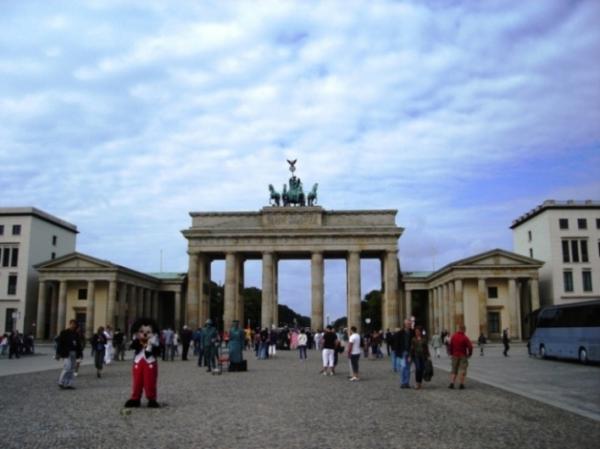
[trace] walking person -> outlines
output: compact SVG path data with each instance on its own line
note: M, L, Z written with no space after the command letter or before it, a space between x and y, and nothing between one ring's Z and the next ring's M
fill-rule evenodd
M105 349L104 364L108 365L112 362L114 353L113 348L113 333L111 325L107 325L105 331L104 329L104 334L106 338Z
M473 348L470 339L465 335L466 327L462 324L456 333L451 336L449 344L449 350L451 357L451 380L448 388L453 389L457 377L460 373L460 382L459 389L464 389L465 387L464 383L466 376L468 364L468 359L471 357Z
M190 345L193 338L193 332L189 329L187 325L184 325L182 330L181 332L182 354L182 361L186 361L189 359L187 358L188 354Z
M115 349L115 357L114 357L116 361L124 361L125 351L125 336L123 332L118 327L113 336L113 345Z
M436 332L432 337L431 340L432 347L434 351L437 358L440 358L440 350L442 346L442 338L440 334Z
M322 351L322 357L323 367L320 372L324 375L334 375L334 361L335 351L338 344L338 340L336 335L331 325L329 325L324 333L322 341L323 350Z
M58 380L59 389L74 389L74 371L77 358L82 358L82 345L77 330L78 326L76 320L70 320L68 328L63 330L59 335L57 341L57 347L56 358L58 361L61 357L64 361L62 370Z
M360 336L357 332L356 326L350 326L351 333L348 342L348 346L347 355L350 360L351 368L352 373L351 374L350 381L357 381L360 379L359 374L359 361L361 353L361 340Z
M269 357L274 357L276 354L276 348L278 336L278 333L274 325L273 325L269 333L268 348L268 353Z
M300 331L300 333L297 338L297 345L299 353L299 356L300 360L305 361L307 358L307 346L308 338L306 334L304 329L302 328Z
M394 351L399 362L399 366L401 375L401 388L406 389L410 388L410 375L411 359L410 355L411 351L411 346L413 334L411 320L407 319L404 322L404 328L396 333L394 336Z
M415 380L416 384L415 388L418 390L422 388L423 375L425 367L425 362L430 358L430 354L427 340L423 333L421 326L416 326L414 330L414 337L412 338L411 349L411 357L415 365Z
M484 356L484 348L487 342L487 340L485 336L482 332L478 338L478 344L480 351L480 356Z
M504 347L503 354L506 357L508 357L508 352L510 348L509 330L507 328L503 330L502 337L502 342Z
M101 374L105 360L107 343L107 339L106 335L105 330L101 325L97 331L92 337L91 342L92 350L94 357L94 362L98 378L101 378Z
M173 348L174 338L174 334L173 330L168 326L167 329L163 330L162 334L164 345L164 349L162 352L162 357L163 361L167 361L170 358L171 361L173 361L174 353Z

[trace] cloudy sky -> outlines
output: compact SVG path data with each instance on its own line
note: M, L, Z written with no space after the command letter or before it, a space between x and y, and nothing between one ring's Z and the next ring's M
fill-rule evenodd
M512 249L510 222L546 199L600 199L600 1L381 1L261 2L45 1L0 1L0 206L36 206L79 226L78 251L144 271L159 271L162 248L164 271L187 271L186 241L179 232L190 225L189 211L255 211L268 204L267 184L283 185L289 175L285 158L298 158L298 173L306 186L319 182L319 203L326 209L398 209L397 225L407 228L399 243L402 270L428 270L493 247ZM309 262L283 262L280 269L280 301L309 314ZM344 315L345 270L343 261L326 262L326 315ZM378 287L379 265L363 262L363 293ZM260 285L259 264L247 264L247 285ZM213 264L214 280L223 281L223 263Z

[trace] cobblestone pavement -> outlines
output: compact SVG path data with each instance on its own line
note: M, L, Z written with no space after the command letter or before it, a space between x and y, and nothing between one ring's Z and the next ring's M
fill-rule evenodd
M447 389L447 372L437 369L433 381L420 391L399 389L399 379L391 372L389 360L361 361L363 380L352 383L347 380L347 359L341 358L337 376L320 376L318 354L310 352L308 362L299 362L295 352L280 352L275 360L257 361L248 353L249 372L212 376L192 361L161 362L159 374L159 401L165 405L160 409L139 408L124 415L122 406L129 394L131 361L116 363L106 368L102 379L97 379L91 366L82 367L74 391L60 391L56 385L59 370L0 377L0 406L3 412L1 445L3 449L22 448L219 448L351 449L408 448L595 448L600 440L600 426L597 422L545 404L472 381L464 391Z

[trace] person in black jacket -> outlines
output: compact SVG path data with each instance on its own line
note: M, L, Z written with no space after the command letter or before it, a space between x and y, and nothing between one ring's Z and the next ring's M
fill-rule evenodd
M107 343L107 339L104 331L104 327L100 326L97 331L97 333L92 336L91 343L92 347L92 351L94 355L94 361L97 372L97 377L100 378L104 363L105 355L105 348Z
M189 329L187 325L184 325L182 330L180 334L182 343L182 360L187 362L188 358L187 357L190 345L193 338L193 332Z
M82 358L82 347L81 340L77 331L78 325L75 320L69 320L69 328L62 330L58 338L56 357L57 361L61 358L64 360L63 369L59 377L58 384L60 389L74 389L74 374L77 358Z
M411 360L410 356L412 339L414 335L411 326L412 322L408 319L404 321L404 328L396 332L394 335L393 342L394 352L400 363L401 381L401 388L410 388L410 374Z

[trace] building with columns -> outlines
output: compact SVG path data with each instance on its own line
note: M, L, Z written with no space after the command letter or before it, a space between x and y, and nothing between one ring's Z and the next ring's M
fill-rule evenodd
M90 338L99 326L110 325L114 328L128 329L135 317L146 316L156 319L160 324L180 326L182 306L181 300L185 282L185 275L163 273L152 275L143 273L83 254L74 252L59 258L42 263L36 266L39 273L39 282L37 306L37 339L50 338L65 328L69 320L75 319L85 331L85 337Z
M347 263L347 320L360 330L361 322L360 258L376 258L381 260L383 301L382 319L386 327L396 327L398 323L398 283L399 271L397 242L403 230L395 224L396 210L327 211L320 207L266 207L257 212L191 212L192 226L182 233L188 240L189 265L186 310L186 321L194 327L211 316L208 306L210 274L210 265L213 260L224 259L226 264L223 324L227 329L235 318L244 323L242 290L244 283L243 261L253 259L262 260L262 289L261 326L278 325L277 272L278 261L284 259L311 259L311 322L313 328L322 328L324 324L324 258L344 258Z
M543 262L500 249L495 249L451 263L434 272L404 273L402 279L402 294L405 305L405 316L413 315L425 326L433 332L454 331L459 325L464 324L470 337L474 338L481 332L491 338L499 338L503 329L509 328L511 338L518 339L529 337L530 327L529 314L540 307L538 280L538 271Z
M0 211L0 334L16 329L20 332L30 332L36 318L35 312L38 293L38 273L34 266L44 261L56 258L74 251L76 246L77 226L33 207L2 207Z

